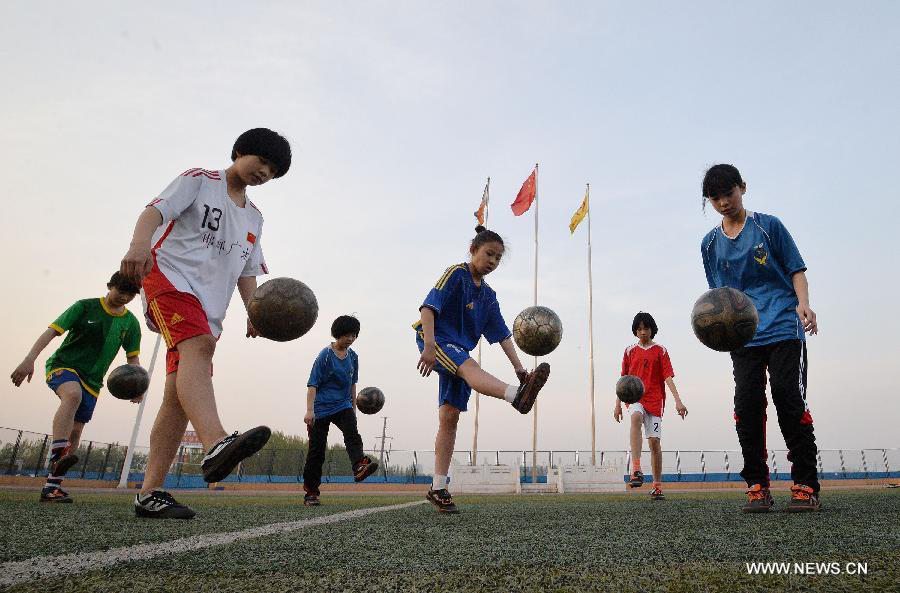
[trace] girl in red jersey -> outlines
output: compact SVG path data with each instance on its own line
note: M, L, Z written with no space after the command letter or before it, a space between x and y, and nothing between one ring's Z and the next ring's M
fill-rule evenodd
M667 349L653 341L658 329L655 321L649 313L639 312L633 320L632 331L639 341L625 349L621 374L638 376L644 384L644 394L639 402L625 406L630 419L630 441L632 464L630 487L640 487L644 480L640 462L642 448L641 431L642 425L651 453L651 465L654 483L649 495L655 500L665 499L661 489L662 471L661 426L665 403L665 385L669 388L675 401L676 411L683 420L688 411L681 400L673 380L674 373ZM617 397L613 416L618 423L623 419L622 403Z

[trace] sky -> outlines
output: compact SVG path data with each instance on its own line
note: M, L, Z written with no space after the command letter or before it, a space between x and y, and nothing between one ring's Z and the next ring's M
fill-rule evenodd
M249 193L266 217L264 251L271 273L307 282L319 298L319 321L306 336L289 344L244 338L244 310L236 291L214 361L218 408L227 431L262 425L302 435L307 373L337 315L359 316L360 386L378 385L388 400L380 415L359 417L366 447L381 433L384 416L393 449L432 449L437 422L437 377L419 377L413 330L419 304L446 267L466 260L484 183L491 177L490 227L503 235L508 249L500 268L488 277L508 324L533 301L534 211L515 218L508 207L536 163L540 163L538 301L558 312L565 328L561 345L548 357L552 377L538 400L538 449L589 450L587 225L570 234L567 223L591 183L597 449L624 449L627 434L612 418L614 387L635 312L650 311L661 328L657 340L669 349L688 417L682 422L671 407L663 422L663 449L738 449L732 418L733 383L729 356L703 348L690 331L691 304L706 288L699 248L700 238L721 220L711 208L701 209L700 185L705 169L719 161L737 165L748 185L746 208L777 215L790 230L807 264L812 304L821 332L809 340L809 398L819 448L899 447L897 269L892 237L898 213L896 167L900 147L899 4L892 2L387 2L159 2L137 5L89 1L69 5L40 1L7 3L0 29L2 176L6 189L3 249L12 263L0 300L5 319L0 366L9 375L49 323L77 299L99 296L125 252L141 208L187 168L226 169L235 137L248 128L266 126L287 136L294 151L290 173ZM39 373L30 384L0 388L0 426L48 433L56 400ZM479 449L530 450L533 424L502 401L481 398ZM127 443L136 407L103 395L84 439ZM161 398L163 374L155 372L138 442L145 445ZM483 367L508 382L515 374L497 345L484 350ZM474 411L461 418L456 448L471 448ZM141 359L148 365L157 335L145 331ZM768 423L770 448L785 447L776 422ZM38 357L38 370L61 340L57 339Z

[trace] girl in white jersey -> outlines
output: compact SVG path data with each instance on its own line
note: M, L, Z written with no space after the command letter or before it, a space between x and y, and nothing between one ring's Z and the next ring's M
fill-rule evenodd
M227 435L218 416L211 377L212 360L228 304L236 286L246 306L257 285L256 276L268 273L261 247L262 215L246 195L246 187L261 185L288 172L292 156L288 141L274 131L257 127L242 134L235 143L231 155L233 164L224 170L189 169L174 180L159 196L148 205L138 219L130 247L121 264L122 273L142 284L148 327L163 334L167 347L167 373L164 398L152 430L147 469L141 492L135 498L134 505L137 516L163 518L193 518L194 512L161 489L166 473L173 460L187 424L190 420L207 452L201 466L206 482L218 482L230 474L240 461L262 449L271 434L269 428L261 425L242 434ZM247 337L256 337L256 331L247 320Z

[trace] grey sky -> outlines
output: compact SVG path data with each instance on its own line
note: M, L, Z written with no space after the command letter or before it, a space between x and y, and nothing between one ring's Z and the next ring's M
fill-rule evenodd
M700 346L689 329L689 308L705 286L698 241L719 217L700 211L699 185L705 168L717 162L735 163L748 181L747 208L778 215L793 234L808 265L812 306L819 316L821 334L810 339L809 398L820 448L897 446L897 280L891 234L897 211L896 166L900 136L898 71L900 10L898 3L536 3L490 2L154 3L123 10L121 3L8 2L0 29L2 173L7 193L3 246L11 269L0 305L7 312L0 367L9 374L45 326L76 299L98 295L125 251L140 208L189 167L225 168L234 138L248 127L267 126L284 133L294 145L291 173L250 194L266 217L264 248L271 272L304 280L319 295L320 323L299 342L283 344L243 339L244 312L236 294L215 359L217 400L225 425L237 429L263 423L287 432L301 433L306 376L335 316L354 312L361 320L361 384L383 388L394 448L432 448L436 419L436 377L418 378L412 329L419 303L446 266L465 260L485 177L492 177L490 226L508 239L508 254L490 278L508 323L532 300L533 213L514 219L508 207L535 162L540 162L540 302L555 309L566 324L564 342L550 357L552 377L540 400L540 448L584 449L589 446L585 225L570 237L567 225L589 181L592 189L598 447L623 448L625 429L612 421L612 391L635 311L653 312L674 362L677 385L691 414L684 423L668 410L663 448L737 448L731 416L731 360ZM37 375L29 386L0 388L0 425L47 431L56 400ZM532 421L495 400L482 402L480 448L529 449ZM103 396L84 438L127 441L135 407ZM509 381L514 375L498 347L486 352L484 367ZM146 443L161 393L157 373L139 442ZM360 419L367 447L381 428L380 416ZM457 448L470 448L473 413L462 419ZM146 332L142 357L148 363L156 335ZM770 445L784 446L772 414Z

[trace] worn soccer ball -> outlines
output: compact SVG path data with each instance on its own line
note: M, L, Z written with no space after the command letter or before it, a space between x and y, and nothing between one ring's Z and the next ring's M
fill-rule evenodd
M149 387L150 379L147 371L138 365L126 364L118 367L109 374L106 381L108 390L113 397L124 400L131 400L144 394Z
M374 414L378 412L383 408L385 401L384 393L378 387L365 387L357 394L356 403L357 409L364 414Z
M716 351L729 352L741 348L752 339L755 334L759 320L758 313L751 299L741 291L727 287L708 290L696 300L692 311L691 320L694 333L703 344Z
M289 341L301 337L311 329L316 321L318 313L318 304L315 295L307 285L293 278L282 277L269 280L260 285L253 294L247 307L250 320L261 336L279 342Z
M515 342L522 351L532 356L543 356L552 352L560 343L563 333L563 329L561 321L557 314L548 307L540 306L534 306L524 309L516 318L513 325L513 334Z
M632 375L624 375L616 382L616 394L620 401L626 404L633 404L638 402L642 397L644 393L644 386L642 381L639 377Z

